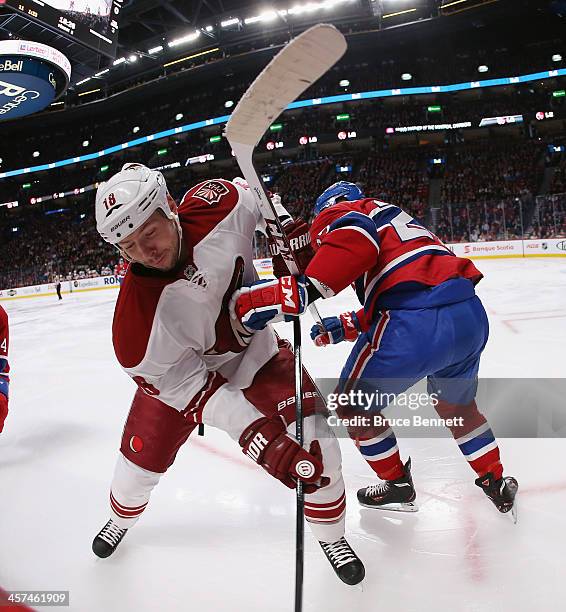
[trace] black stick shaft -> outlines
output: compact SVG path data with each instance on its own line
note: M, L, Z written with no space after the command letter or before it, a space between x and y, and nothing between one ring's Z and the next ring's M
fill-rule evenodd
M295 585L295 612L302 612L303 592L304 558L304 493L302 481L298 479L296 491L296 562ZM295 388L296 412L296 436L300 445L303 446L304 438L303 432L302 381L301 326L299 316L293 321L294 341Z

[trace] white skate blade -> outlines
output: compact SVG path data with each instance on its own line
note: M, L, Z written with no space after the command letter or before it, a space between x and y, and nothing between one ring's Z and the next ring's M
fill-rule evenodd
M513 506L511 510L511 516L514 524L517 524L518 520L517 498L515 498L514 501Z
M419 508L418 505L413 502L399 503L389 504L380 506L367 504L359 502L361 506L365 508L378 510L383 511L403 512L407 513L411 513L418 512Z

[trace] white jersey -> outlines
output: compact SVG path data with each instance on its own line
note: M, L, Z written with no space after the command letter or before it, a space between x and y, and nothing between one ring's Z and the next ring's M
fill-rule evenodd
M198 184L186 193L179 207L179 216L185 245L190 256L182 268L168 275L152 272L136 263L130 266L122 284L114 313L113 340L116 355L123 368L145 392L181 412L186 418L219 427L236 439L248 424L263 416L244 396L241 390L250 386L257 371L277 353L276 336L270 327L250 335L229 317L228 304L231 296L236 289L257 279L252 257L253 234L256 228L262 228L262 218L251 192L245 184L216 179Z

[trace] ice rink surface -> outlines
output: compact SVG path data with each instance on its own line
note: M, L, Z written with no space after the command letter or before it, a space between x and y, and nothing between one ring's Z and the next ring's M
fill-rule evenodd
M0 440L0 584L4 589L69 590L71 611L153 611L244 612L293 610L294 552L294 495L251 463L224 433L208 428L204 438L192 436L160 483L139 523L128 533L114 556L102 561L91 553L91 540L109 517L108 492L121 433L135 386L116 364L111 344L111 323L116 291L67 295L61 303L51 297L5 302L11 321L11 410ZM399 439L402 457L411 456L420 512L407 514L360 509L354 496L357 489L374 481L372 473L349 440L341 440L348 500L347 537L367 567L363 587L349 587L339 582L307 528L304 611L329 612L394 610L399 612L564 610L566 598L566 440L499 440L506 473L517 477L520 484L518 525L499 513L473 483L475 477L451 439L417 440ZM477 289L489 313L491 334L479 374L492 377L565 377L564 352L566 337L566 260L488 260L477 264L486 276ZM317 350L307 337L310 320L304 327L304 361L315 377L337 376L351 344ZM351 293L321 304L325 315L356 307ZM290 324L277 329L282 335L290 336Z

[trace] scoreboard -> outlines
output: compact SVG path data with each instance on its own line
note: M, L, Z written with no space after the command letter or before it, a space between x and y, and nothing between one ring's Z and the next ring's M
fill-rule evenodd
M0 6L10 7L19 13L88 47L104 55L114 58L116 54L119 18L121 10L126 0L0 0Z

